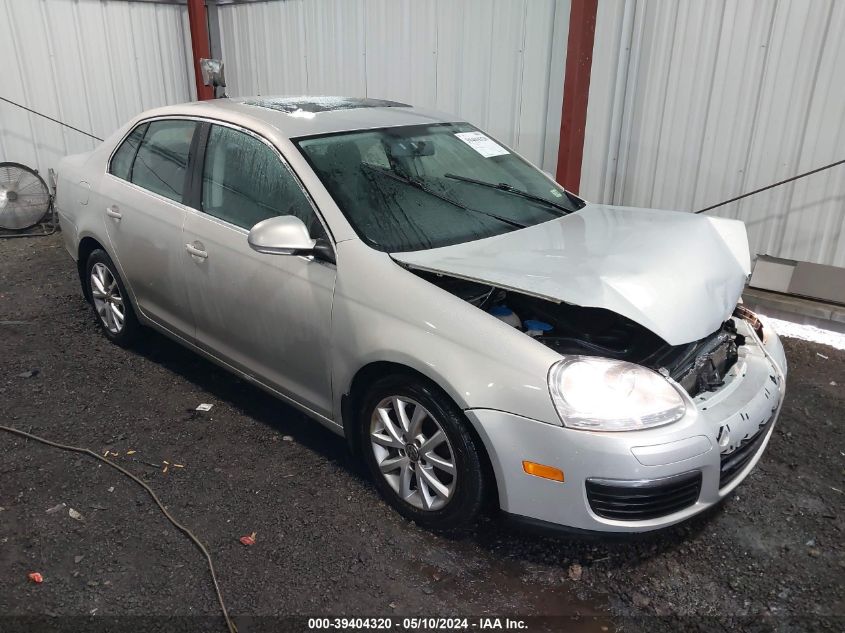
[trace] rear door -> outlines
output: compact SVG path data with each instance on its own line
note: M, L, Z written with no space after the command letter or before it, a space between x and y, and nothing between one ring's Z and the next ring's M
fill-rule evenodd
M182 231L187 208L184 204L189 184L189 163L197 125L194 121L178 119L165 119L139 124L114 154L101 187L104 220L116 262L134 297L136 306L148 317L170 330L188 339L192 338L193 324L186 293L182 258L184 254Z
M260 254L250 248L246 239L250 228L262 220L279 215L297 215L307 224L313 238L328 239L326 230L298 180L272 145L245 130L217 124L204 127L202 144L206 146L203 165L196 165L202 185L201 195L187 215L184 228L183 265L187 282L186 287L195 323L197 345L325 417L331 415L330 348L331 314L336 265L310 257Z

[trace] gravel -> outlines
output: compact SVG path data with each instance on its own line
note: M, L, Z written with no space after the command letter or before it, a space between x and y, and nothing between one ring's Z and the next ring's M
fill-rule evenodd
M103 453L150 483L176 518L192 528L211 550L229 609L237 619L266 616L266 621L292 616L556 616L561 619L533 620L533 629L583 631L766 630L800 631L843 630L845 561L843 546L845 351L791 338L785 341L790 368L786 403L767 452L754 472L724 505L683 525L655 535L614 541L541 537L507 529L495 515L485 517L471 533L451 538L430 534L403 520L380 501L360 465L347 454L344 441L281 403L160 336L149 334L138 348L127 351L108 342L97 329L60 236L0 242L0 421L26 431ZM94 460L0 432L0 613L9 616L93 616L109 619L115 629L138 630L140 615L207 617L205 630L225 630L201 553L166 521L139 485ZM245 546L238 539L255 532L255 545ZM45 579L38 585L26 577L37 570ZM214 404L207 413L195 410L200 403Z

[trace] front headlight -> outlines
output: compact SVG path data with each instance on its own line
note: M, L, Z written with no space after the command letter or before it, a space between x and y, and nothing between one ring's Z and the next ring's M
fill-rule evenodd
M635 364L603 358L584 356L568 356L550 368L548 379L551 397L564 426L579 429L603 431L625 431L651 428L679 420L685 413L685 403L678 391L661 374Z

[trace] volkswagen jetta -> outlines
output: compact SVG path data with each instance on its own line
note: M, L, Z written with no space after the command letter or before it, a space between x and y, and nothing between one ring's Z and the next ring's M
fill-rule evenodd
M456 117L386 101L325 97L222 100L167 107L140 114L92 152L65 158L59 168L57 206L65 241L105 336L124 346L134 341L142 327L154 328L303 411L340 435L365 459L379 492L403 515L431 528L448 529L471 523L488 497L517 520L578 530L632 532L651 530L681 521L721 501L753 469L771 435L784 394L786 362L779 338L739 301L751 265L745 229L740 221L675 212L591 204L567 191L504 144Z

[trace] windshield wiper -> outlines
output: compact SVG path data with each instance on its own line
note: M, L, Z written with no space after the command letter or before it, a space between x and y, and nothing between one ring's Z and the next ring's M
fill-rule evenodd
M530 193L514 187L506 183L493 183L475 179L450 173L446 173L443 177L469 183L509 193L515 195L555 208L562 212L560 215L570 214L573 210L542 197ZM577 208L582 207L581 201L572 194L564 189L564 192Z
M492 218L516 228L526 228L527 225L518 222L498 215L493 213L472 208L437 192L425 185L422 181L407 177L377 166L365 163L361 163L361 167L374 172L385 176L413 187L448 203L463 210L481 214Z

